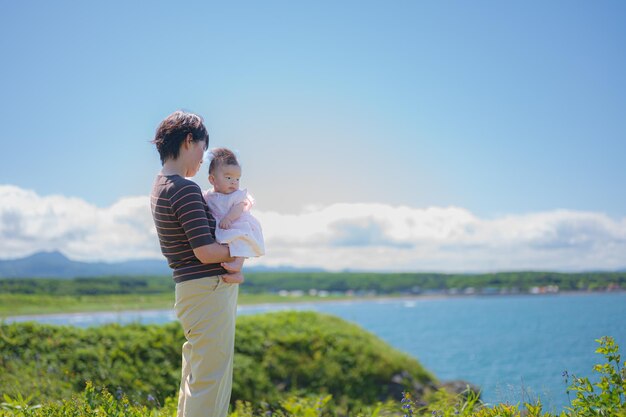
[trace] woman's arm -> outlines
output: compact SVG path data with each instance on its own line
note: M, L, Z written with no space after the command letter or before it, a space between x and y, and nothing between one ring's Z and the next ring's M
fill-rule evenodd
M193 249L194 254L198 260L205 264L209 264L225 262L231 262L235 260L230 255L229 248L227 245L223 245L216 243L211 243L213 244L204 245Z

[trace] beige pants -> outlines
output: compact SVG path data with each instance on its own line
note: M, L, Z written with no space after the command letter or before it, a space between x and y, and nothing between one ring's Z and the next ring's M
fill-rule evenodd
M231 396L236 312L238 285L225 283L219 276L186 281L175 285L175 312L182 326L187 340L182 346L182 374L178 405L177 417L226 417Z

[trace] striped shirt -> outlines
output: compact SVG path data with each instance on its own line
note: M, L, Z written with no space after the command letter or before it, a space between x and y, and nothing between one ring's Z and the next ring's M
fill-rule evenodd
M173 272L173 277L176 283L211 276L227 273L219 264L203 264L195 257L193 249L210 244L215 243L215 233L216 221L210 212L197 184L178 175L158 175L155 180L151 196L151 209L160 243L161 250Z

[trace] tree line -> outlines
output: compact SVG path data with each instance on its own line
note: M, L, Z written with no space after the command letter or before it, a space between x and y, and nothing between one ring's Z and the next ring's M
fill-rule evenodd
M308 291L313 290L333 292L359 291L368 292L374 291L378 294L413 293L472 288L478 290L489 288L498 290L505 289L527 292L533 287L558 286L560 291L598 291L610 289L626 290L626 272L595 272L575 273L541 272L527 271L529 272L507 272L476 274L413 273L309 272L246 272L246 281L241 287L240 292L254 294L294 290ZM175 285L170 276L104 276L106 277L63 279L25 278L17 279L0 279L0 293L6 294L65 295L144 294L159 294L173 291Z

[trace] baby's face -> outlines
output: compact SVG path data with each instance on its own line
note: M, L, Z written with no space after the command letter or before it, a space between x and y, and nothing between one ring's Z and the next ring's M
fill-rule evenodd
M213 174L209 174L209 182L214 186L214 191L225 194L229 194L239 189L239 182L241 175L241 167L234 165L221 165L216 168Z

